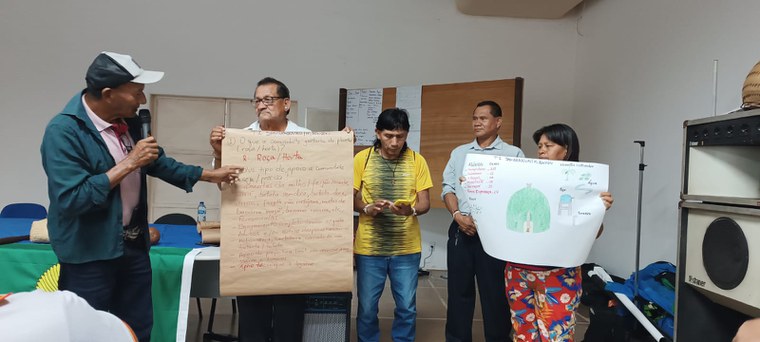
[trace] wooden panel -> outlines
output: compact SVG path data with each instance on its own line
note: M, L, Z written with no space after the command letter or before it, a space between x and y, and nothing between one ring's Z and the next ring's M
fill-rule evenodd
M396 88L384 88L383 91L382 108L383 110L396 107Z
M475 138L472 129L472 113L477 103L486 100L492 100L498 103L502 108L502 126L500 130L500 135L503 140L511 144L514 140L515 80L502 80L440 85L423 86L422 97L422 112L420 153L426 158L433 181L433 187L430 191L432 207L441 208L445 207L440 198L442 187L442 174L451 152L457 146L471 141Z

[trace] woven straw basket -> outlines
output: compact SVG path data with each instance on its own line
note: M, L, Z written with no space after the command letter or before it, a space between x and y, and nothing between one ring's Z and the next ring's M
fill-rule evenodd
M758 62L752 69L748 75L744 83L742 90L742 102L743 100L742 108L755 108L760 107L760 62Z

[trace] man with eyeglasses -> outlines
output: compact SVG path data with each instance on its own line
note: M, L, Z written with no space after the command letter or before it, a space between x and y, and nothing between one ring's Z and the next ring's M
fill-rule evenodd
M264 295L260 296L237 296L239 315L239 341L243 342L252 341L286 341L302 342L305 302L305 295ZM290 108L289 90L285 84L280 81L270 77L266 77L258 82L252 102L256 110L258 119L245 129L253 131L310 132L310 130L299 126L287 118ZM212 128L210 139L210 143L214 151L214 167L219 167L221 163L221 144L225 134L225 129L222 125Z
M239 341L243 342L252 341L269 341L298 342L302 341L305 304L305 295L266 295L264 296L238 296L239 322ZM271 77L265 77L258 82L254 94L254 98L251 102L255 108L258 120L244 129L254 131L301 132L311 132L311 130L297 125L287 117L290 110L290 93L288 87L282 82ZM214 152L214 159L212 163L215 168L221 166L221 147L225 132L225 126L217 126L212 129L210 136L210 143ZM347 126L341 131L354 134L354 130Z
M259 81L257 85L252 103L256 111L258 120L254 122L249 126L245 130L258 131L303 132L312 132L308 129L297 125L287 117L290 111L290 106L289 89L282 82L271 77L266 77ZM215 161L214 165L220 164L221 158L221 143L225 133L225 126L216 126L211 130L210 142L214 152Z
M255 93L255 97L252 101L257 113L258 120L245 129L259 131L310 132L310 130L299 126L287 118L290 111L290 106L289 89L281 82L271 77L267 77L258 82Z

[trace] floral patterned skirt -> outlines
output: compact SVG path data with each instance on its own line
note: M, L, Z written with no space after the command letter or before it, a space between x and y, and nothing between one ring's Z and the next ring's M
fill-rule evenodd
M556 268L544 270L531 270L508 264L505 270L506 293L509 301L512 323L514 330L514 341L573 341L576 321L575 312L579 304L582 291L580 267L566 268Z

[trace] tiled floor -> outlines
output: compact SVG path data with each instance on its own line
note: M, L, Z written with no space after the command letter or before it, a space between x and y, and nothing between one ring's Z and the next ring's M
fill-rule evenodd
M417 341L426 342L432 342L445 341L444 332L446 314L447 288L446 273L441 271L432 271L430 275L420 277L417 294ZM203 316L200 320L194 299L191 302L187 333L187 341L203 342L203 334L207 329L210 300L202 299ZM213 330L217 333L224 334L237 334L237 316L232 314L231 302L228 298L218 301ZM386 283L386 289L381 296L379 314L381 333L381 341L392 341L390 337L390 330L393 317L394 304L388 283ZM473 342L484 341L483 333L482 318L480 311L480 305L476 303L475 316L473 322ZM582 306L578 313L576 332L577 340L580 341L588 326L588 310ZM354 291L352 306L351 341L356 341L355 323L356 305L356 296Z

